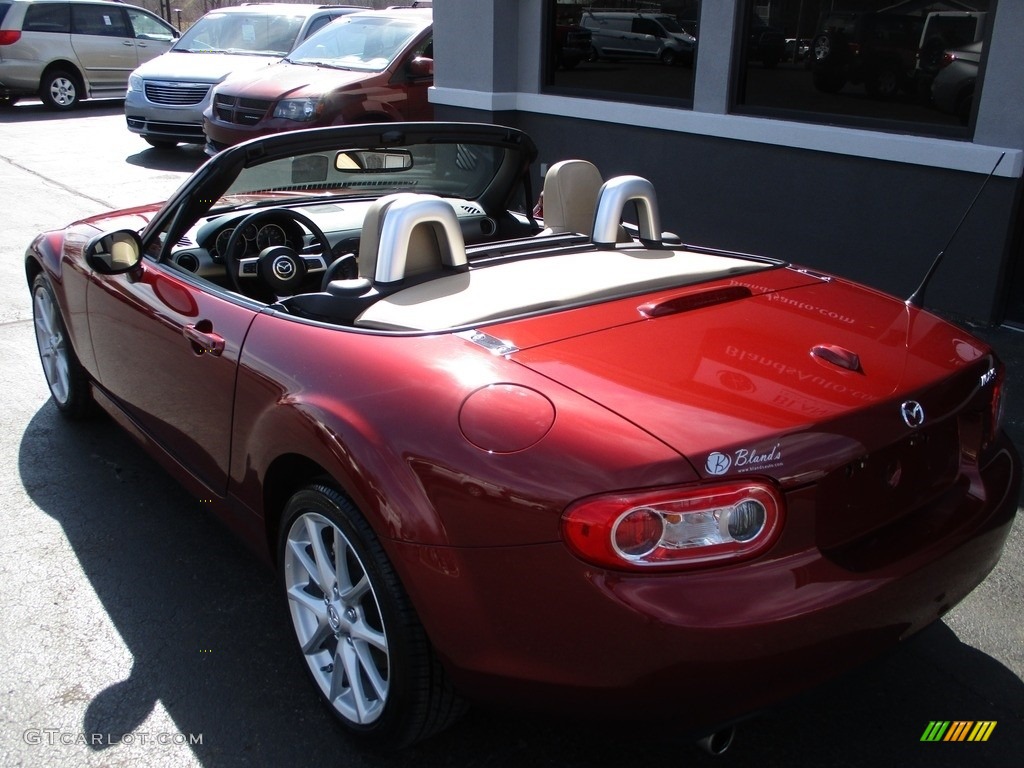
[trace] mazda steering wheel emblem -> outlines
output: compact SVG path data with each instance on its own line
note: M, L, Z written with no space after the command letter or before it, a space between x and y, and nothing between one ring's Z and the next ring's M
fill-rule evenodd
M915 428L922 426L925 420L925 415L923 407L919 402L911 400L902 403L900 409L903 420L908 427Z
M272 262L272 269L275 275L282 280L286 280L292 277L295 271L295 265L289 257L285 256L280 256Z

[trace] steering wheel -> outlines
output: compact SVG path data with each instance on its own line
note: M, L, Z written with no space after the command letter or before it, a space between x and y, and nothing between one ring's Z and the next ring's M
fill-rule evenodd
M243 293L242 284L244 280L251 278L259 279L278 296L292 296L301 288L308 274L324 272L331 257L331 245L326 235L307 215L289 208L272 208L255 212L245 217L234 227L222 254L230 282L236 291ZM289 219L307 229L313 235L313 245L319 246L319 253L306 253L304 248L299 251L287 245L272 245L263 249L258 256L239 258L236 254L243 231L249 226L258 226L268 219Z

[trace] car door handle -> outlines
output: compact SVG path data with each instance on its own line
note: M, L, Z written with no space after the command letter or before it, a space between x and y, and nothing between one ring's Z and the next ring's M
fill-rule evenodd
M200 321L200 325L210 326L204 329L190 324L183 327L183 335L192 345L194 351L198 354L209 354L220 357L225 347L225 341L220 335L213 333L209 321Z

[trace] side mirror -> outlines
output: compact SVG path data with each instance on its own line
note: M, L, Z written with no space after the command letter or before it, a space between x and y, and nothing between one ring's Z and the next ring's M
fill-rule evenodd
M428 57L421 56L417 56L410 61L407 69L408 75L412 78L420 78L433 77L434 72L433 65L433 59Z
M131 230L120 230L115 232L102 234L90 240L85 250L85 260L92 269L102 274L109 275L123 274L138 266L142 258L143 249L141 239L137 233Z

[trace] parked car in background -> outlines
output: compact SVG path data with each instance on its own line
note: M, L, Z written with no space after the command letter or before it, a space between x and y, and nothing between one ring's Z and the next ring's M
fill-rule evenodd
M428 737L456 720L468 699L589 720L602 718L631 738L676 738L714 733L718 751L728 745L731 724L874 659L939 619L977 586L997 563L1017 513L1021 462L1001 423L1006 370L990 346L913 302L775 258L684 244L662 232L657 200L679 191L630 174L607 179L582 159L554 163L544 180L544 223L530 216L537 148L527 135L509 126L421 122L333 127L265 136L218 153L181 186L167 203L105 213L36 236L23 260L38 350L55 409L69 418L104 410L280 574L278 599L288 607L292 636L274 638L302 660L316 691L350 734L395 748Z
M695 37L684 30L673 15L645 12L621 11L598 11L584 10L580 24L591 32L593 50L597 57L609 59L626 58L637 58L655 60L669 65L680 63L693 64L697 42Z
M433 111L426 92L433 83L432 34L432 13L431 9L398 8L349 14L305 41L283 60L265 68L238 73L214 88L209 108L204 113L204 130L209 154L256 136L284 131L341 124L433 119Z
M362 9L358 7L322 6L292 3L273 3L228 7L212 11L198 20L168 52L140 66L129 78L124 107L128 129L138 134L154 147L169 148L181 143L204 143L203 112L209 105L211 88L233 72L249 71L265 67L278 60L306 38L341 16Z
M821 92L836 93L848 83L863 84L868 94L877 98L891 98L901 91L927 93L932 79L938 71L943 52L981 39L987 14L983 12L934 12L921 16L886 13L837 13L827 14L821 25L821 30L812 43L812 73L814 85Z
M984 43L980 41L960 48L945 51L938 72L934 78L931 88L932 103L936 108L956 115L960 122L965 125L969 123L975 95L975 89Z
M46 106L55 109L71 109L85 98L124 97L131 71L141 64L167 51L178 37L178 32L168 23L143 8L100 0L0 0L0 101L11 106L21 97L38 96Z
M766 23L756 14L752 14L748 31L746 53L747 61L759 61L765 69L775 68L785 55L785 37L781 30Z
M578 24L557 24L553 41L554 47L552 59L552 63L555 68L572 69L581 62L590 58L593 52L591 31Z

